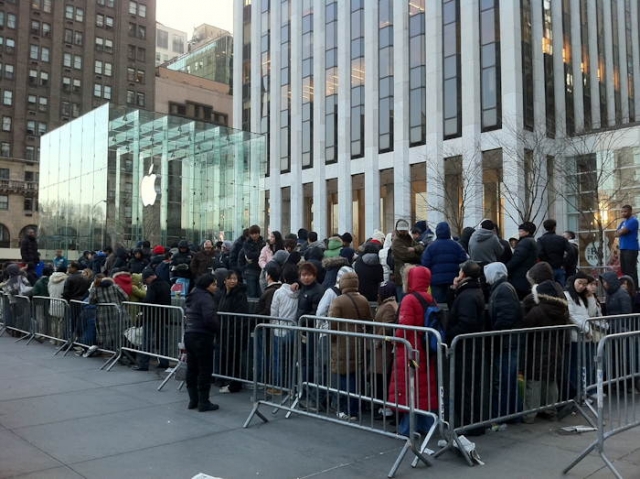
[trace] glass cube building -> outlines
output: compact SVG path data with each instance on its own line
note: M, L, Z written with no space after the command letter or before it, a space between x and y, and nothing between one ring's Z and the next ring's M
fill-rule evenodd
M141 110L122 110L106 104L43 136L41 142L40 183L39 187L40 207L39 241L41 249L96 250L108 245L135 246L141 239L167 246L184 238L196 244L208 239L234 239L246 227L264 217L264 180L266 164L266 140L264 136L203 122Z

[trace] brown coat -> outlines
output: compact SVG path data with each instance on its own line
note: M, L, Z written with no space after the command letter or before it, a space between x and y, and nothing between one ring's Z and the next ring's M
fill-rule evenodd
M391 343L384 345L382 341L374 340L374 354L372 368L373 374L383 374L391 370L393 358L392 347ZM394 324L396 321L396 314L398 307L395 297L391 297L384 300L377 309L374 321L377 323L385 323ZM385 336L393 336L394 332L393 328L379 325L374 329L373 334Z
M359 320L372 320L373 316L368 302L365 297L358 293L358 278L356 273L345 273L340 280L339 284L342 294L333 300L329 312L329 317ZM331 335L331 372L338 374L347 374L363 370L366 347L366 341L358 338ZM364 327L335 321L329 321L330 329L341 331L364 333Z

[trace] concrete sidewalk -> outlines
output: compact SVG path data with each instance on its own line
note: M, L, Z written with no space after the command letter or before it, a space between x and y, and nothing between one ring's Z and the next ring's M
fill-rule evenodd
M161 393L156 391L160 378L156 372L137 372L118 365L110 372L100 371L101 358L53 357L54 348L49 343L25 345L6 335L0 338L0 478L74 479L81 478L190 478L200 472L227 479L261 478L265 479L304 478L385 478L402 446L401 441L301 416L284 419L283 413L273 416L264 408L271 422L263 424L256 418L249 429L241 428L252 407L248 391L237 394L214 396L220 411L203 413L187 410L187 393L176 391L177 382L171 381ZM548 478L563 477L561 471L594 439L594 433L563 437L556 432L560 426L585 423L578 417L569 417L561 423L541 421L533 425L518 425L477 438L478 452L487 465L470 468L457 454L446 452L431 469L421 465L412 470L408 454L395 477L402 479L431 477L446 478ZM608 454L625 478L640 478L640 429L634 429L607 441ZM592 453L565 478L606 478L612 476L598 457Z

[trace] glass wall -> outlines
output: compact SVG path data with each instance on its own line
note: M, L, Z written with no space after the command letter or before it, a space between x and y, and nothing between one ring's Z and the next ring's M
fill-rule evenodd
M170 245L182 238L198 243L207 238L233 238L245 227L264 216L264 180L266 161L265 140L264 136L207 123L145 111L116 109L107 104L41 137L40 212L40 235L44 249L84 250L119 244L129 248L144 238L154 244Z
M233 36L229 35L224 35L199 48L194 51L179 58L167 66L170 70L181 71L195 76L208 79L225 84L231 85L232 79Z

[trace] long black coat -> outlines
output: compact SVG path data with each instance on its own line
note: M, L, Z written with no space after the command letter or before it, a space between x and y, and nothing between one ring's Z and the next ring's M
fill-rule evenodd
M536 263L538 252L536 241L531 237L524 237L519 240L511 259L506 265L509 273L509 281L515 288L521 297L529 293L531 288L526 276L527 271Z
M25 236L21 241L20 246L21 258L24 263L38 263L39 260L38 245L36 238L29 236Z
M471 333L480 332L484 330L485 320L485 304L484 295L478 280L469 278L459 285L455 293L455 298L450 307L446 334L447 342L451 342L457 335Z

